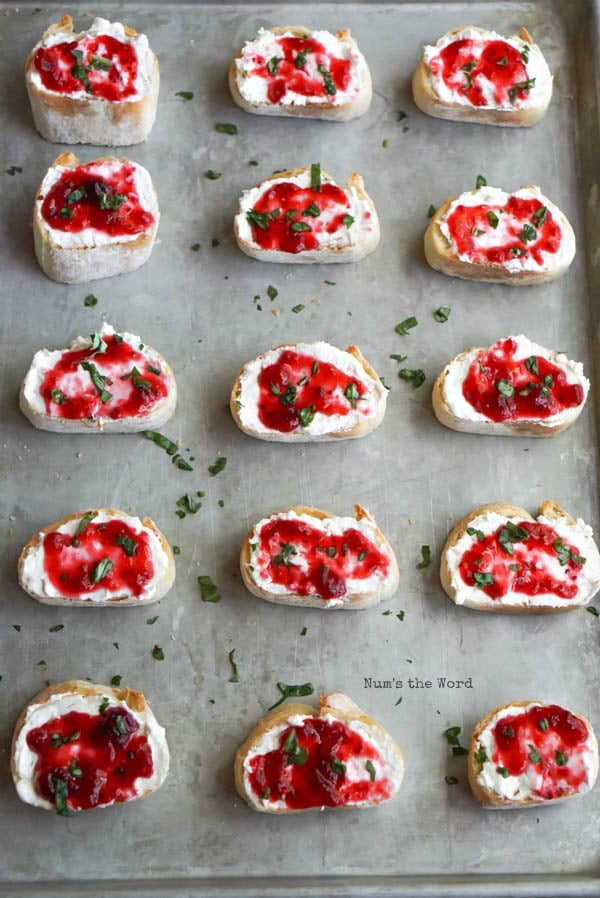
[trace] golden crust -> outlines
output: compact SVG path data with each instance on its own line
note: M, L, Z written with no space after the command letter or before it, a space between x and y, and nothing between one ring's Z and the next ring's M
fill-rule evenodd
M398 566L393 549L379 528L376 529L376 535L379 541L378 548L388 556L390 561L390 570L387 584L383 587L366 594L351 594L343 596L343 604L331 605L328 601L316 596L299 596L295 594L276 594L263 589L255 581L250 560L251 556L250 543L256 527L252 527L248 532L242 546L240 556L240 568L244 585L253 595L274 603L319 608L325 610L361 610L374 605L392 596L397 590L399 578ZM281 511L269 516L269 520L294 512L298 515L308 515L319 521L333 518L337 516L321 509L299 505ZM355 504L355 521L366 519L374 523L374 519L367 510Z
M457 544L473 521L481 515L488 513L496 513L508 519L517 519L532 522L536 520L528 511L511 503L498 502L479 506L455 525L448 536L441 554L440 576L442 587L451 600L456 602L457 591L452 584L447 558L449 550ZM531 614L554 613L561 613L573 610L580 606L571 603L563 606L550 605L541 605L529 606L518 603L510 604L506 603L490 604L483 601L478 603L470 599L462 604L475 610L497 613ZM574 519L556 503L546 499L540 506L537 517L543 516L552 521L560 518L565 519L571 525L575 523Z
M235 786L240 796L254 809L271 813L297 813L319 809L313 808L298 810L286 808L271 808L263 806L244 786L244 763L247 757L259 743L266 733L274 729L296 715L303 716L323 717L329 715L346 724L353 722L361 722L373 729L378 737L392 748L402 777L404 769L403 755L398 745L381 726L361 709L345 693L329 692L319 696L319 709L316 713L313 706L303 703L291 703L283 705L268 714L259 721L236 752L234 767Z
M45 527L32 536L21 552L18 561L18 574L19 584L24 591L42 604L59 605L66 605L70 607L97 607L141 605L151 604L164 596L172 586L175 576L175 564L171 547L164 535L149 517L140 518L143 527L153 532L167 561L167 569L161 581L156 584L155 593L149 598L141 599L125 595L111 597L101 602L91 600L84 595L78 598L68 597L50 597L34 592L24 583L23 576L24 565L28 554L39 549L45 535L74 520L78 520L90 512L101 512L111 517L128 519L132 516L113 507L89 509L71 514Z
M372 97L372 85L370 71L365 60L364 65L364 83L358 96L354 101L335 106L307 101L306 105L261 103L249 103L241 95L238 85L236 62L241 58L243 49L241 47L230 64L228 75L228 81L230 92L235 103L246 112L265 115L317 119L341 122L349 121L362 115L368 110ZM278 36L290 31L296 38L311 33L311 29L301 26L277 26L267 30ZM358 46L352 37L349 29L341 29L336 32L336 37L341 41L351 42L358 52Z
M501 796L482 785L477 781L482 765L475 757L475 753L480 751L482 747L479 741L480 736L487 728L496 714L510 707L525 707L533 704L546 707L547 703L533 699L510 702L494 709L475 726L470 738L467 766L469 783L474 796L483 807L493 809L506 809L523 808L551 804L575 797L580 793L574 792L555 799L536 799L528 796L522 799L512 799ZM570 712L587 726L588 730L593 734L593 730L589 721L581 715Z
M376 429L383 419L385 412L385 402L382 402L378 414L357 423L353 428L316 435L294 433L290 434L281 433L274 431L268 434L259 433L243 423L238 408L242 390L241 381L248 364L252 364L257 359L253 359L251 363L248 363L241 368L232 388L230 396L230 411L235 422L242 431L250 436L267 441L290 442L321 441L359 438L366 435ZM379 376L371 365L362 354L358 346L352 344L344 350L356 359L370 378L376 381L380 380ZM286 343L276 346L273 351L288 348L293 348L299 344ZM267 353L263 353L258 359L263 359Z
M510 127L530 127L542 118L547 110L551 96L546 97L540 105L526 108L497 109L466 105L442 100L433 89L430 68L422 56L416 68L412 80L412 90L415 103L420 110L431 116L447 120ZM520 28L519 37L534 47L535 45L526 28ZM476 26L461 26L450 30L447 34L452 37L468 27L474 28Z

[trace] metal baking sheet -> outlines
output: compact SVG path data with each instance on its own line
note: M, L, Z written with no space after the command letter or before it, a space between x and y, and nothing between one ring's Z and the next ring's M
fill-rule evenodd
M21 75L25 57L43 29L65 11L65 6L0 5L0 258L2 285L0 373L2 592L0 615L0 828L2 896L398 895L599 895L600 791L563 806L501 814L481 811L468 790L464 758L451 758L442 731L460 724L463 738L489 709L515 699L535 697L576 707L600 727L597 619L581 610L567 616L499 617L458 609L443 595L438 578L439 553L450 525L478 504L506 498L533 510L548 496L598 527L597 470L598 183L597 2L387 2L383 3L217 4L105 3L92 12L128 22L147 34L160 59L162 81L157 123L147 143L127 152L151 170L161 203L160 241L147 265L133 274L78 286L55 285L39 271L32 251L31 208L35 187L60 148L43 141L33 129ZM20 804L8 775L10 737L17 713L45 682L80 676L107 683L114 674L145 693L168 732L173 764L165 787L145 801L65 820ZM408 773L398 798L375 811L278 817L254 813L236 797L231 771L235 749L277 696L276 682L311 682L317 690L345 690L396 737L405 752ZM178 471L160 449L138 436L64 436L38 432L18 413L17 387L38 347L60 347L104 321L142 336L172 362L181 392L177 414L163 430L195 456L193 473ZM246 527L270 512L299 502L349 514L356 500L370 509L398 552L401 588L387 607L335 615L266 604L244 592L236 563ZM343 347L355 341L391 387L385 423L364 440L300 448L254 441L237 430L227 410L228 393L241 363L282 342L320 338ZM77 509L110 505L152 516L180 551L175 589L154 609L58 609L38 605L19 590L14 569L20 548L38 528ZM432 381L445 362L463 349L521 331L584 362L593 382L592 398L576 426L552 440L501 439L452 433L434 421L430 401ZM472 187L478 172L507 189L537 182L573 221L580 249L566 277L548 286L518 290L450 279L428 269L421 250L428 206ZM265 265L244 257L235 246L230 226L240 191L279 169L318 162L340 181L358 169L380 212L383 239L377 252L354 266ZM469 22L513 34L524 24L543 47L555 76L555 94L547 116L532 130L495 129L428 118L413 107L409 84L421 47L452 27ZM370 63L376 89L371 110L348 124L269 119L245 114L229 100L225 75L232 53L261 26L299 22L314 27L351 27ZM391 353L408 354L408 365L425 369L428 382L418 390L398 380ZM182 520L175 513L180 495L204 490L203 508ZM202 604L196 580L210 574L223 595L220 604ZM399 337L393 327L410 314L420 322L408 337ZM434 563L425 572L416 568L422 544L432 547ZM241 681L231 684L228 654L234 647ZM216 122L237 123L237 137L214 132ZM91 7L77 4L66 9L82 24ZM206 468L223 455L227 469L211 478ZM445 325L432 319L441 304L453 310ZM471 687L440 687L438 678L470 681ZM84 146L79 155L87 162L103 152ZM163 663L150 655L155 643L164 647ZM215 182L203 177L208 168L223 173ZM95 308L83 305L89 292L99 298ZM411 687L409 678L432 682L430 687ZM175 96L181 90L195 92L191 102Z

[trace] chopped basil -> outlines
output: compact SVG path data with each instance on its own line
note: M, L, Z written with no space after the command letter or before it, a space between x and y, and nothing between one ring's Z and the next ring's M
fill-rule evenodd
M307 626L303 627L300 633L300 636L306 636L307 632Z
M408 335L409 330L417 326L418 322L415 316L410 316L402 321L395 327L395 331L399 334L403 336Z
M500 394L508 398L514 396L515 391L515 387L506 379L500 379L495 382L494 386Z
M525 44L521 53L522 58L525 64L528 64L529 60L530 47L526 44Z
M321 213L320 207L313 201L309 206L304 209L302 214L306 216L313 217L319 217Z
M389 141L388 139L384 139L382 142L382 147L385 148L389 148Z
M471 235L474 236L479 236L485 233L485 231L474 226L471 230Z
M376 774L375 767L370 759L365 762L365 768L369 775L371 781L374 782L376 778Z
M400 363L404 362L408 357L407 355L393 354L392 354L388 357Z
M422 560L416 565L417 569L425 569L430 565L431 561L431 548L427 545L421 545L421 552Z
M571 552L569 547L565 545L562 539L558 538L553 544L553 547L557 553L559 562L561 566L565 566L569 561L571 556Z
M342 762L335 756L331 760L331 766L335 773L344 775L347 769L346 765Z
M459 745L458 737L462 729L458 726L453 726L446 729L443 734L447 740L450 745Z
M531 220L537 228L541 227L545 223L547 216L548 210L546 206L543 206L539 209L532 215Z
M215 131L219 133L225 133L231 135L237 135L238 131L237 125L229 123L217 123L215 126Z
M270 285L267 288L267 294L270 300L272 301L277 297L278 293L277 289L274 286Z
M548 731L549 725L548 719L547 718L543 718L538 721L538 727L544 732Z
M537 233L535 229L531 225L526 223L523 228L523 229L517 236L520 241L524 243L530 242L536 239Z
M165 657L164 652L161 646L157 644L155 644L152 650L152 657L157 660L163 661Z
M49 628L49 632L52 633L59 632L63 630L65 625L61 624L57 624Z
M292 565L291 557L298 554L296 548L293 544L282 542L280 542L280 546L281 552L272 558L272 563L276 566L282 564L288 567Z
M88 76L89 67L83 65L83 51L75 49L70 51L75 60L76 64L71 69L71 75L76 79L81 81L86 91L92 93L92 88Z
M516 572L520 570L520 564L518 563L512 563L508 566L511 571Z
M425 382L426 376L422 369L410 369L404 368L399 370L398 374L399 378L412 384L414 388L417 388Z
M497 214L491 210L486 211L486 216L492 228L497 229L499 222L499 218Z
M515 524L513 521L508 520L501 530L498 537L498 541L505 552L511 556L514 554L513 543L527 540L530 534L528 530Z
M434 216L436 211L436 207L432 204L431 203L428 209L427 215L428 219Z
M296 208L292 208L287 211L285 215L285 220L288 221L292 219L295 215L299 213L299 210Z
M74 210L66 206L61 208L59 212L59 216L64 219L73 218L74 216Z
M443 323L447 322L451 313L451 309L448 307L439 307L434 313L434 318L436 322Z
M66 402L66 397L64 393L59 389L51 389L51 398L54 403L61 405Z
M397 116L397 122L401 122L407 118L407 113L403 110L399 110Z
M98 299L93 294L88 294L84 299L84 307L92 307L98 304Z
M263 800L267 800L270 798L271 792L271 787L267 787L262 791L261 795L261 799Z
M303 50L297 53L294 61L296 68L302 68L305 64L307 55L311 48L309 46Z
M467 534L471 536L476 536L477 539L481 541L485 539L485 535L481 530L471 527L467 527L466 530Z
M311 369L311 373L314 375L318 373L320 368L318 361L314 361Z
M138 544L130 537L125 536L124 534L120 534L115 541L115 545L123 547L125 554L129 557L134 557Z
M455 785L459 782L456 776L450 775L446 775L445 777L445 781L447 785Z
M496 769L497 773L504 778L508 778L510 775L508 769L502 766L498 766Z
M507 726L502 729L502 735L507 738L514 738L514 731L512 727L508 726Z
M311 404L299 410L298 415L300 425L304 428L308 427L314 419L316 411L315 405Z
M586 611L590 613L594 616L598 617L600 616L600 612L593 606L587 606Z
M266 66L268 71L270 75L275 76L277 75L278 66L281 58L276 56L272 56L268 61Z
M323 64L319 64L317 67L318 72L322 75L326 94L332 96L336 94L337 90L331 74Z
M505 66L509 63L508 62L507 56L504 56L496 61L496 64L501 66Z
M539 763L542 759L540 754L538 750L532 744L528 744L530 749L528 756L529 758L534 764Z
M206 575L201 575L197 577L201 592L201 598L202 602L217 603L221 601L221 596L218 591L218 588L212 580L210 576Z
M396 614L396 618L402 622L403 622L405 618L405 614L404 610L402 610Z
M281 694L281 698L267 710L270 711L282 704L287 698L294 697L301 697L311 695L314 693L314 686L309 682L297 685L289 685L279 682L276 685ZM305 635L306 631L304 627L304 633L300 635Z
M291 311L296 314L297 314L304 310L306 305L302 304L298 304L293 307L292 307Z
M306 385L309 381L309 377L307 376L302 377L297 383L297 386L300 387Z
M109 698L105 696L100 703L98 712L101 716L106 711L109 706Z
M474 575L474 583L476 587L482 589L486 586L490 585L494 582L494 578L492 572L475 572Z
M326 551L328 556L328 557L333 558L335 557L337 553L335 547L333 546L329 546Z
M367 556L367 551L363 550L361 550L358 554L357 558L359 562L363 561Z
M197 243L190 245L189 249L197 253L201 248L201 244Z
M311 227L308 223L300 221L295 221L291 224L290 229L294 232L303 232L312 231Z
M535 376L539 376L539 372L538 368L537 357L535 356L530 356L525 360L524 364L526 369Z
M474 752L474 759L479 763L483 764L487 759L487 755L484 749L479 750L481 751Z
M281 211L278 207L265 213L262 213L254 209L250 209L246 214L247 220L251 225L255 225L263 230L267 229L270 220L280 217Z
M125 194L121 194L117 193L109 195L105 193L100 193L98 202L101 209L106 210L114 210L119 208L128 200L128 196Z
M568 762L568 756L563 752L558 749L555 753L555 758L557 766L565 766Z
M146 624L148 625L152 625L157 621L159 616L157 615L154 616L146 620Z
M344 391L344 396L350 403L355 410L357 406L357 401L365 399L359 393L356 385L354 382L350 382L346 387Z
M68 792L66 783L57 777L53 777L54 791L54 801L56 813L61 816L70 816L70 811L68 807L67 798Z
M479 189L483 187L487 186L487 180L483 175L479 174L478 173L476 180L476 189Z
M299 748L295 729L292 726L283 746L283 750L288 756L289 762L299 766L305 764L308 758L308 752L306 747Z
M147 364L147 370L151 373L160 376L162 372L160 368L152 365L151 364Z
M94 568L91 575L91 581L94 585L98 583L107 576L114 566L112 561L107 557L103 557Z
M220 178L222 173L217 171L210 169L205 172L205 177L210 180L216 180Z
M189 101L193 99L194 95L193 91L179 91L174 94L184 100ZM218 125L216 130L220 130L219 129Z
M92 54L89 61L90 67L96 70L105 71L109 71L112 67L112 63L111 59L94 54Z
M511 104L514 105L520 91L526 91L528 92L535 86L536 78L532 78L522 82L516 82L509 90L509 99Z
M183 518L186 512L192 514L196 514L197 512L202 506L202 502L196 502L190 494L186 493L176 501L178 508L183 510Z
M217 475L225 469L227 462L227 457L219 457L213 465L208 466L208 471L210 476L213 477Z
M114 687L119 687L121 684L122 679L122 675L114 675L111 679L111 686Z
M86 189L83 187L78 187L69 193L66 198L67 205L71 205L75 203L80 201L86 197Z
M355 220L353 216L349 214L345 214L342 220L342 223L349 229L354 222L354 220Z
M22 173L23 169L22 167L14 165L12 165L7 169L6 168L5 173L11 176L13 176L17 174L18 173Z
M234 659L235 648L229 652L228 656L232 671L232 673L229 679L229 682L234 683L238 683L240 680L239 673L239 669L237 664Z
M90 347L93 352L105 352L107 348L106 342L102 339L98 333L94 332L94 333L90 335L91 346Z
M120 735L128 735L129 731L126 722L124 718L121 714L117 714L113 716L113 725L116 732Z
M108 402L112 397L111 393L104 389L105 384L108 378L100 374L100 373L94 364L87 361L80 362L82 368L88 372L93 384L96 388L102 404Z

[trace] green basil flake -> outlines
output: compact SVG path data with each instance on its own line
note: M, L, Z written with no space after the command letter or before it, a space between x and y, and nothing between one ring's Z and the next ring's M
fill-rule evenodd
M89 63L90 67L96 70L105 71L109 71L112 67L112 63L111 59L94 54L93 53L90 57Z
M98 712L101 716L106 711L109 706L109 698L105 696L102 700L99 706Z
M447 785L455 785L459 782L456 776L450 775L446 775L445 777L445 781Z
M156 376L160 376L162 372L160 368L152 365L148 363L146 367L149 372L156 375Z
M366 398L361 396L358 391L356 384L354 382L350 382L346 387L344 391L344 397L349 401L353 408L357 408L357 402Z
M179 508L183 508L186 512L192 514L196 514L198 510L202 507L202 502L196 502L190 494L186 493L181 497L177 500L176 504Z
M106 351L107 345L105 341L101 337L98 333L94 332L94 333L90 335L91 346L90 347L93 352L98 352L102 353Z
M232 673L228 681L232 683L237 683L240 681L239 672L239 668L234 658L235 648L229 652L228 656L232 671Z
M497 773L504 778L508 778L510 775L508 769L502 766L497 766L496 771Z
M61 624L57 624L49 628L49 632L52 633L59 632L63 630L65 625Z
M531 225L526 223L523 228L523 229L517 236L520 241L524 243L530 242L536 239L537 235L537 231Z
M384 139L382 142L382 148L389 148L389 141L388 139Z
M220 241L216 238L212 238L211 243L211 247L214 248L218 247L220 245Z
M593 616L600 617L600 613L595 606L587 606L586 611L593 615Z
M507 738L514 738L514 731L512 727L508 726L507 726L502 729L502 735Z
M206 575L201 575L197 577L201 592L201 598L202 602L217 603L221 601L221 596L218 591L218 588L212 580L210 576Z
M407 114L404 110L400 110L397 114L397 122L401 122L405 120L407 118Z
M14 623L12 626L15 631L20 632L22 628L23 627L19 624L14 625Z
M61 208L59 212L59 216L63 219L69 219L74 217L74 212L72 208L66 206Z
M331 546L327 548L326 552L328 556L328 557L333 558L335 557L337 553L335 547Z
M349 214L345 214L342 220L342 223L349 229L354 222L354 220L355 220L353 216Z
M126 722L124 718L121 714L117 714L113 716L113 725L116 732L120 735L128 735L129 731Z
M216 180L220 178L222 173L217 171L210 169L205 172L205 177L210 180Z
M278 554L272 557L272 563L276 566L282 564L288 567L292 564L291 560L292 556L297 555L297 549L293 544L282 542L280 542L280 546L281 552Z
M436 212L436 207L432 204L431 203L428 209L427 215L428 219L434 216Z
M106 403L112 398L112 394L106 390L104 388L107 378L101 374L93 363L86 361L80 363L82 368L88 372L93 384L97 390L102 403Z
M409 330L417 326L418 324L416 317L410 316L397 325L395 328L395 332L403 336L408 335Z
M63 405L66 401L66 397L64 393L59 389L51 389L51 397L52 401L59 405Z
M7 170L6 168L5 173L11 176L13 176L17 174L17 173L21 173L23 172L23 168L19 166L13 165L11 165Z
M375 767L370 759L365 762L365 768L369 775L371 781L374 782L376 778L376 774Z
M426 375L422 369L410 369L404 368L399 370L398 374L399 378L412 384L415 389L419 387L426 381Z
M121 684L122 679L122 675L114 675L111 679L111 686L114 687L119 687Z
M154 616L146 620L146 624L148 625L152 625L157 621L159 616L157 615Z
M304 428L308 427L314 419L316 412L315 405L311 404L299 410L298 415L300 425Z
M539 209L532 215L531 220L536 227L539 228L545 223L547 216L548 210L546 206L543 206Z
M526 44L524 44L523 49L521 53L522 58L525 64L528 64L529 60L530 47Z
M227 462L227 457L219 457L213 465L208 466L208 471L210 476L213 477L217 475L225 469Z
M263 230L267 230L270 219L269 213L262 213L254 209L249 209L246 214L247 221L252 225L256 226Z
M483 175L479 174L478 173L476 180L476 189L479 189L483 187L487 186L487 180Z
M161 661L165 659L164 651L160 645L155 644L152 650L152 657L156 660Z
M494 578L492 572L475 572L474 575L474 583L476 587L482 589L486 586L490 585L494 582Z
M281 694L281 698L276 703L269 707L269 711L274 709L284 702L287 699L291 697L302 697L314 694L314 686L309 682L302 684L298 684L290 685L279 682L276 685ZM306 630L304 627L304 633L300 634L305 636Z
M336 95L337 91L335 84L331 75L325 65L319 64L317 67L318 72L322 75L324 83L325 92L330 96Z
M99 194L98 202L101 209L106 210L114 210L120 208L128 200L128 196L125 194L113 193L115 194L108 194L103 192Z
M69 193L66 198L67 205L71 205L82 200L86 197L86 189L83 187L78 187Z
M470 526L466 528L467 535L474 536L481 541L485 539L484 532L479 529L474 528Z
M421 545L421 552L422 560L416 565L417 569L423 569L427 568L430 564L432 559L431 556L431 548L427 545Z
M307 634L307 626L303 627L300 633L300 636L306 636Z
M540 729L544 732L548 731L549 725L548 719L547 718L543 718L539 720L537 724Z
M266 801L270 798L271 792L271 787L266 787L266 788L262 790L261 797L261 799Z
M299 766L305 764L308 758L308 752L306 747L299 748L296 732L292 726L283 746L283 750L288 756L289 762Z
M508 252L509 256L526 256L528 251L521 246L511 246Z
M568 756L563 752L558 749L555 753L555 758L557 766L565 766L568 762Z
M115 545L123 547L125 554L129 557L133 557L135 554L137 548L137 544L134 539L123 534L119 534L115 541Z
M509 98L511 105L515 105L516 100L519 92L524 91L529 92L535 85L536 81L535 77L522 82L516 82L509 90Z
M291 231L296 232L303 232L312 231L311 227L308 223L300 221L294 221L290 227Z
M155 443L167 452L168 456L175 456L178 450L177 444L164 435L154 431L147 430L143 432L143 436L147 439Z
M191 91L179 91L174 94L186 101L191 101L195 94ZM219 126L217 126L216 130L219 130ZM236 132L231 132L234 133Z
M408 357L407 355L393 354L392 354L388 357L400 363L405 362Z
M346 765L342 762L335 756L331 758L331 766L335 773L343 775L345 774L347 769Z
M107 557L103 557L94 568L91 575L91 580L92 584L96 584L106 577L113 568L114 566L112 561Z
M87 67L82 64L83 60L83 51L75 49L70 51L75 60L76 64L71 69L71 75L76 79L81 81L86 91L92 93L92 88L88 76L89 67Z
M364 561L368 554L363 548L358 554L356 557L357 557L359 561Z
M530 750L528 754L529 759L535 764L540 762L542 759L540 754L533 744L529 744L528 746Z
M238 130L237 125L229 123L217 123L215 126L215 131L219 133L225 133L230 135L234 135L238 134Z
M451 309L448 307L439 307L434 313L434 318L436 322L443 323L447 322L451 313Z
M293 219L295 215L299 213L299 209L293 208L287 211L285 215L285 221L289 221Z
M268 71L271 76L276 76L277 74L279 62L281 61L281 57L273 56L268 61L266 66Z
M84 299L84 307L93 307L97 305L98 301L97 297L92 294L88 294Z
M499 222L499 217L493 210L489 210L486 212L486 216L492 228L497 229Z
M507 66L508 64L508 59L506 55L496 61L496 64L502 66Z
M191 251L198 252L201 248L201 244L199 243L195 243L189 246Z
M539 376L538 363L536 356L530 356L525 360L524 364L526 369L535 376Z
M314 375L318 373L320 369L319 363L315 360L312 365L311 372Z
M479 750L481 751L474 752L474 759L479 763L483 764L487 759L487 755L484 749Z
M278 291L274 286L270 285L267 288L267 293L268 297L272 302L278 295Z
M518 572L520 569L520 564L518 563L512 563L508 566L510 570L514 572Z
M500 394L508 398L514 396L515 391L515 387L506 379L500 379L495 382L494 386Z
M457 726L451 726L444 731L443 734L450 745L458 745L459 743L458 737L461 731L461 727Z
M174 456L172 460L175 464L178 469L188 471L193 471L193 467L181 456Z
M471 230L471 235L474 236L479 236L485 233L485 231L474 226Z
M553 547L557 553L559 562L561 566L565 566L569 562L571 553L569 547L565 545L562 539L558 538L553 544Z
M54 802L56 813L61 816L70 816L70 812L67 801L68 793L67 786L65 782L57 777L53 777L54 791Z
M319 217L321 213L320 207L313 201L309 206L304 209L302 213L304 216L315 217Z
M294 61L296 68L302 68L306 63L306 59L307 55L311 48L308 47L297 53Z

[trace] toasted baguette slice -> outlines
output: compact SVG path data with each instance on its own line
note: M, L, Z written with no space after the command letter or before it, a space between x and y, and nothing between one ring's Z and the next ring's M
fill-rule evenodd
M42 270L50 279L63 283L82 283L135 270L147 261L154 245L160 217L157 197L148 170L125 158L104 157L80 166L77 156L69 152L57 157L46 174L36 194L33 222L35 252ZM66 205L52 204L52 212L47 215L45 201L55 188L61 191L59 203L63 203L65 191L68 196ZM87 194L80 200L68 199L76 194L72 189L82 179ZM76 223L72 230L64 230L54 226L62 219ZM116 221L123 222L123 233L111 233ZM98 217L102 227L88 224L90 214ZM111 196L116 196L117 208L110 208ZM127 200L120 203L120 196L128 196ZM103 201L100 194L109 198Z
M302 26L279 26L266 30L261 28L256 38L245 43L232 61L229 71L229 87L235 103L247 112L265 115L288 116L343 122L363 115L369 108L372 97L371 75L366 61L348 29L338 30L336 34L325 31L313 31ZM343 79L336 85L336 71L343 72ZM337 60L333 73L331 63Z
M574 232L565 215L535 186L523 187L512 194L486 185L447 200L432 216L424 238L425 257L431 267L447 275L486 282L502 283L511 286L539 285L560 278L572 263L576 248Z
M127 333L117 334L111 325L103 323L99 331L88 338L78 336L68 349L51 351L44 348L35 354L30 368L22 383L19 398L21 411L36 428L47 431L76 433L133 432L162 426L174 414L177 398L177 389L173 372L163 357L151 347L143 343L138 336Z
M11 772L19 796L25 803L66 816L76 811L108 806L144 797L157 790L165 780L169 767L169 753L164 730L157 721L143 694L127 687L119 688L93 684L83 680L72 680L46 687L25 706L17 720L12 741Z
M150 518L139 519L113 508L100 508L72 514L46 527L31 538L20 554L18 568L20 586L32 597L44 604L88 607L146 605L157 601L169 591L175 579L175 565L170 545Z
M160 80L158 63L145 35L138 34L128 26L96 17L88 30L75 34L71 17L65 14L60 21L50 26L28 56L25 69L26 85L36 129L48 141L67 144L92 144L111 147L137 144L147 139L155 120ZM126 62L119 59L120 50L129 58L134 54L137 67L135 76ZM109 84L108 96L101 95ZM75 54L81 54L79 63Z
M472 25L453 29L441 37L434 46L426 46L413 76L412 87L415 103L426 114L443 119L512 127L532 126L545 114L552 96L552 76L541 51L525 28L521 29L518 36L504 38L495 33ZM449 58L445 59L444 48L460 42L461 46L459 52L450 51Z
M248 590L258 597L277 603L330 610L358 610L370 607L392 596L398 588L399 574L394 551L367 510L355 505L355 518L336 516L316 508L297 506L272 515L258 522L248 533L241 549L240 565L243 580Z
M441 423L453 430L484 435L546 437L559 433L574 423L584 407L589 390L589 382L583 373L583 364L568 360L566 355L545 348L521 335L505 337L489 347L475 347L461 353L447 364L435 381L432 398L435 415Z
M586 718L557 705L528 700L515 702L495 709L476 725L470 739L468 763L468 777L474 796L484 807L492 809L526 808L555 803L588 792L593 788L598 772L598 743L590 723Z
M230 399L230 409L236 423L243 432L259 439L282 442L312 442L333 439L349 439L364 436L380 425L385 412L387 392L376 372L363 356L357 346L351 345L344 351L322 341L314 343L283 344L245 364L234 384Z
M239 247L245 254L262 261L285 263L337 263L358 261L376 249L380 239L379 219L373 202L365 191L362 178L356 173L351 175L344 188L338 187L330 176L317 165L319 189L313 190L311 168L299 168L275 173L255 188L245 191L241 196L234 222L234 233ZM249 220L256 215L256 205L264 205L268 211L259 215L259 225ZM305 214L305 209L318 205L317 215ZM330 233L327 229L333 221L335 226Z
M581 518L576 521L554 502L544 501L536 519L519 506L503 502L478 507L454 527L447 538L442 554L440 575L443 588L454 603L481 611L517 613L545 613L569 611L587 604L600 589L600 554L593 538L593 531Z
M346 694L336 692L320 695L318 712L309 705L301 703L287 704L270 713L258 723L237 751L234 764L235 784L240 795L253 809L277 814L329 808L363 809L375 806L394 797L400 787L404 772L404 760L400 748L384 729L364 712ZM271 758L268 771L260 758L269 754ZM331 741L328 737L334 732L335 747L330 750Z

